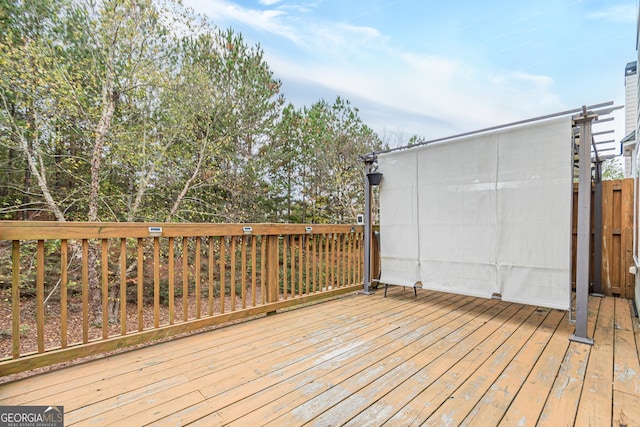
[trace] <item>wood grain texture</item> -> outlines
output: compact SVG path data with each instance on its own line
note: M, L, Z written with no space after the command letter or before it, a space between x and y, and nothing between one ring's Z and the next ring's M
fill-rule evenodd
M635 280L633 274L629 273L629 267L633 265L633 212L634 182L632 178L622 180L602 182L602 245L601 274L602 292L609 297L613 295L631 299L635 296ZM573 233L572 256L572 280L575 285L575 268L577 225L577 184L573 194L573 208L572 227ZM592 258L590 270L592 275L594 271ZM592 246L594 237L592 233ZM591 216L593 222L594 215Z
M203 236L244 236L244 227L250 226L254 235L307 234L306 227L312 226L311 234L364 232L362 225L316 224L270 224L266 223L254 224L222 224L200 223L149 223L103 222L95 223L32 221L2 221L0 229L0 240L74 239L117 238L123 237L130 238L149 237L149 227L162 227L162 237Z
M392 286L386 299L381 291L373 295L352 295L262 318L0 385L0 405L23 405L54 401L65 406L65 425L280 425L352 425L356 426L401 425L600 425L631 426L640 424L637 388L640 380L637 363L640 329L626 299L589 298L589 333L594 335L594 347L568 341L573 329L567 322L567 312L424 290L414 297L412 290ZM279 301L282 309L298 298ZM239 311L224 314L230 318Z

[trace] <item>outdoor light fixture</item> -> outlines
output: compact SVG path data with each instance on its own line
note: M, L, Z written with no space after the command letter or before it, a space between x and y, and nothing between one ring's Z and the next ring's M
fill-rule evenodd
M243 226L243 231L244 235L251 235L252 233L252 227L250 226L245 226L244 228Z
M152 237L158 237L162 236L162 227L153 226L149 226L151 227L148 227L149 236Z
M374 294L371 290L371 240L372 236L371 217L371 204L372 192L371 187L380 185L383 174L378 171L378 167L376 163L377 158L375 153L371 153L365 156L360 156L364 163L364 171L367 179L364 183L364 207L365 211L363 216L364 234L364 263L363 294L367 295Z
M308 234L312 233L312 228L311 226L307 226L305 229L306 234Z
M375 171L377 172L371 172L367 173L367 177L371 186L376 186L380 185L381 180L383 176L384 175L380 172Z

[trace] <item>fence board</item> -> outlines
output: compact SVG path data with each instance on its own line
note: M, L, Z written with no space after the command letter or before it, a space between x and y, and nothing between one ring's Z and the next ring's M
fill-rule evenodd
M621 240L622 242L620 255L621 259L621 275L622 279L620 296L627 298L634 298L635 278L629 271L629 267L633 265L633 239L634 215L633 211L634 193L634 183L632 179L622 180L621 217Z

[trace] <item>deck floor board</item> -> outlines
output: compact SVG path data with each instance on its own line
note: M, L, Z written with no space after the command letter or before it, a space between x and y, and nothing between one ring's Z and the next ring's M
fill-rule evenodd
M317 425L388 426L403 425L587 425L640 426L640 327L628 299L589 297L588 334L594 338L594 346L568 341L573 330L564 311L422 290L416 296L402 287L390 287L387 299L380 290L373 296L353 295L146 347L0 385L0 405L64 405L66 426L111 425Z
M615 330L614 351L613 392L613 417L615 425L632 425L633 413L635 407L635 413L640 413L640 375L636 374L640 372L640 361L637 354L632 351L637 344L634 335L634 324L638 323L632 321L632 314L633 308L630 301L618 298L615 302L615 321L614 326Z
M484 342L482 347L478 347L476 352L469 354L445 373L400 408L394 407L395 412L389 421L388 425L402 425L419 424L425 421L432 413L449 400L454 401L460 396L466 396L466 393L472 394L474 389L480 384L477 372L500 372L517 351L531 335L545 317L535 311L535 307L523 307L518 314L523 315L528 315L522 324L518 322L507 322L495 333L495 337ZM368 415L383 422L379 415L386 413L392 395L373 405L353 419L351 424L356 425L360 421L365 422L364 416ZM400 396L394 399L405 398ZM374 414L379 409L378 415Z
M592 347L572 340L569 345L554 383L538 421L539 426L560 427L570 427L574 425L587 365L588 358ZM587 334L592 338L595 329L598 310L601 299L597 298L589 299Z
M604 425L609 423L612 418L612 401L613 368L614 318L615 298L604 298L600 305L594 337L594 341L589 358L576 420L576 425Z

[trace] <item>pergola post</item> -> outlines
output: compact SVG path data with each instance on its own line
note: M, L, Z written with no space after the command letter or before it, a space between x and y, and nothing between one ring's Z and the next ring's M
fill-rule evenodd
M574 117L574 123L579 124L580 128L579 167L578 208L576 275L576 315L575 332L568 338L572 341L593 345L593 339L588 337L587 332L588 299L590 284L589 270L591 226L590 222L591 198L591 155L592 121L598 116L588 111L584 105L582 114Z
M603 296L602 285L602 210L603 206L602 183L602 166L601 161L597 160L596 165L594 188L594 232L593 265L593 282L592 295L597 296Z

